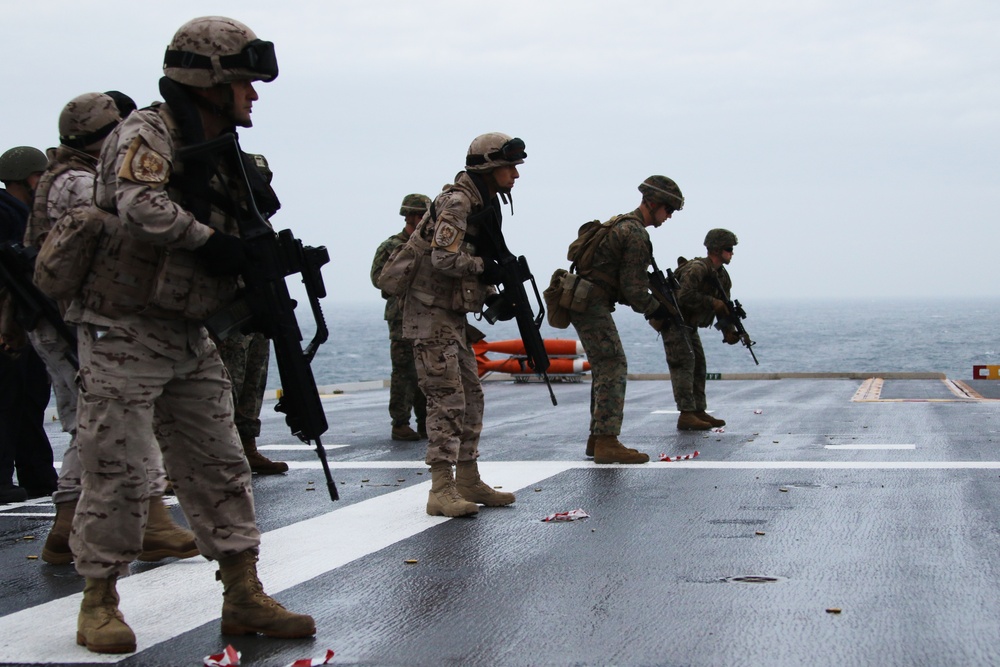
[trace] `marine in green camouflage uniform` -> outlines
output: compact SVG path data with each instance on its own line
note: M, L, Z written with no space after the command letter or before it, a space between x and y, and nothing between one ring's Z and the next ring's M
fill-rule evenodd
M571 321L586 352L592 374L590 435L586 453L598 463L643 463L649 460L648 455L623 446L618 439L622 425L627 377L627 360L612 314L616 302L628 306L648 319L663 320L666 316L665 307L658 303L650 293L647 272L651 263L652 245L646 227L658 227L684 206L684 198L676 183L664 176L653 175L638 186L643 199L636 211L618 216L605 223L611 228L598 242L591 267L579 269L580 275L599 289L593 290L584 313L571 312Z
M707 413L706 384L707 363L697 328L711 326L718 316L724 318L729 314L725 302L729 298L732 282L724 266L730 263L737 238L732 232L724 229L713 229L708 232L704 243L708 252L708 257L692 259L682 264L674 274L680 285L677 296L684 320L691 328L686 330L670 326L662 335L675 401L680 414L677 425L679 430L705 430L726 425L726 421L711 416ZM725 343L734 344L740 340L734 327L727 327L723 332Z
M411 342L402 336L402 310L397 298L382 292L382 296L386 301L384 317L389 329L391 366L389 412L392 423L391 436L393 440L414 441L426 438L426 400L419 387ZM395 249L406 242L430 205L430 198L421 194L408 194L402 201L399 215L404 216L404 229L383 242L376 251L370 271L371 283L376 287L378 278L388 258ZM411 409L416 419L417 431L409 427Z

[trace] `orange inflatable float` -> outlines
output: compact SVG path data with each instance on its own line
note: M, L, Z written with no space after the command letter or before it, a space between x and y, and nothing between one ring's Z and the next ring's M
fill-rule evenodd
M474 351L477 356L481 356L488 352L498 352L516 356L522 356L526 354L522 339L510 339L512 340L488 341L483 341L473 344ZM564 339L544 339L543 341L546 353L551 357L566 356L577 357L585 354L582 344L578 340Z
M478 375L481 377L490 372L508 373L517 376L532 376L535 372L528 366L524 345L521 339L496 341L481 341L473 345L478 367ZM579 341L566 339L545 339L543 343L546 351L550 358L550 365L547 372L549 376L579 376L590 370L590 363L581 357L584 353L582 345ZM486 356L487 352L499 352L510 356L504 359L491 359Z

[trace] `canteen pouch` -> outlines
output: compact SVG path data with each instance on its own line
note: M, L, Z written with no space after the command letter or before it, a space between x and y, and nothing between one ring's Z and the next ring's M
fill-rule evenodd
M594 293L594 284L578 275L569 273L563 279L561 300L561 304L567 309L573 312L581 313L586 310L591 298L592 293Z
M575 278L576 276L561 268L555 270L551 277L549 286L543 291L543 297L546 307L546 317L548 322L553 328L562 329L568 328L570 324L570 312L568 308L563 306L563 286L567 277Z

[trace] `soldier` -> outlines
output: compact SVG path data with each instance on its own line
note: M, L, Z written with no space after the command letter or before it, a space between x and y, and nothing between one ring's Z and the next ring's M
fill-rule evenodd
M218 343L219 351L232 383L236 425L244 451L252 472L265 475L286 473L290 466L285 462L272 460L258 451L256 440L261 430L260 414L267 382L270 353L270 341L264 334L257 332L246 334L237 332ZM249 156L270 185L273 176L265 156L256 154Z
M252 103L259 98L252 82L273 80L278 73L273 44L261 40L243 23L214 15L195 19L180 27L167 47L160 90L165 101L131 113L106 139L97 168L94 204L112 215L105 224L89 275L66 317L79 322L80 386L77 441L83 470L82 487L70 540L77 571L87 579L78 621L77 643L97 653L134 652L136 637L119 610L116 580L140 551L151 487L147 469L157 438L175 493L193 531L201 554L219 563L218 577L223 583L222 633L292 638L313 636L316 624L310 616L291 613L264 593L256 568L260 538L254 511L250 470L234 424L231 385L217 349L201 321L234 299L238 274L250 268L245 244L238 236L237 218L248 205L246 185L236 174L248 156L217 152L186 155L179 150L251 125ZM277 200L258 171L247 169L257 206L273 214Z
M56 488L57 477L53 464L53 453L44 429L44 413L50 397L50 386L44 363L28 343L24 330L15 318L15 307L6 294L0 302L0 502L7 503L50 495ZM0 180L6 188L0 190L0 243L19 243L23 237L35 190L48 161L44 153L33 147L22 146L9 149L0 156ZM13 473L17 471L18 485L13 484Z
M24 246L39 248L56 222L70 209L89 206L92 202L97 160L105 139L121 120L119 104L107 94L87 93L70 100L60 113L58 124L60 143L38 183L24 241ZM59 335L54 325L42 318L28 335L32 345L44 362L55 393L58 413L63 431L70 434L70 442L63 456L57 488L53 496L57 516L42 551L42 559L51 564L69 564L72 560L69 536L80 492L81 469L76 440L77 388L75 377L77 370L67 356L70 344ZM149 513L139 560L154 561L169 557L188 558L199 554L193 534L174 523L163 501L167 481L158 449L153 448ZM126 109L134 109L135 105L127 97L121 101Z
M402 337L402 312L397 298L384 292L382 296L386 301L384 317L389 329L391 366L389 412L392 422L391 439L402 441L414 441L426 438L426 400L418 385L416 369L414 362L412 343ZM390 237L381 244L376 251L371 268L370 275L373 285L378 287L377 280L387 259L395 249L406 242L430 206L430 198L421 194L408 194L402 201L400 215L404 217L404 227L402 231ZM417 432L409 427L411 408L416 418Z
M623 445L618 438L622 426L627 377L627 360L612 314L616 303L621 303L644 315L647 320L664 320L669 314L649 292L647 271L651 263L652 247L646 227L659 227L684 205L684 197L675 182L665 176L653 175L637 186L643 197L636 211L617 216L605 223L606 233L595 237L592 261L589 267L578 267L580 277L593 284L584 312L571 312L570 319L586 352L592 373L590 434L585 452L599 464L615 463L640 464L649 461L649 455Z
M466 314L480 312L490 289L501 277L498 261L477 256L482 231L475 217L488 206L499 209L498 192L506 198L519 175L517 166L525 160L524 142L501 133L488 133L475 138L468 149L465 169L437 196L415 232L427 248L406 291L403 308L403 337L412 341L419 385L426 398L428 443L425 461L431 468L432 484L426 508L428 515L463 516L478 513L478 503L493 507L513 504L515 495L496 491L481 480L477 464L479 439L482 428L484 397L471 344L483 336L467 323Z
M703 347L696 327L709 327L716 318L725 318L729 313L725 301L729 299L732 282L725 267L732 259L734 246L738 243L736 235L729 230L718 228L708 231L704 241L708 257L692 259L681 264L674 274L680 285L678 300L684 320L691 328L687 330L672 326L665 331L663 339L675 401L680 414L677 424L678 430L705 430L726 425L726 421L711 416L706 412L707 404L705 389L707 365ZM735 345L740 339L734 325L723 329L724 342Z

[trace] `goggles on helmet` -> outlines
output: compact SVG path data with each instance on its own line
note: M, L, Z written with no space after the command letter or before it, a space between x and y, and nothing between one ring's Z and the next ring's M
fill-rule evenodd
M263 80L270 81L278 77L278 66L273 43L256 39L247 44L238 54L219 56L219 64L222 69L245 69L260 75ZM164 59L164 67L175 67L189 69L213 69L211 57L187 51L167 50Z
M471 167L480 165L495 161L501 161L513 163L524 160L527 156L524 141L516 137L507 141L496 151L483 155L468 155L466 159L466 165Z

